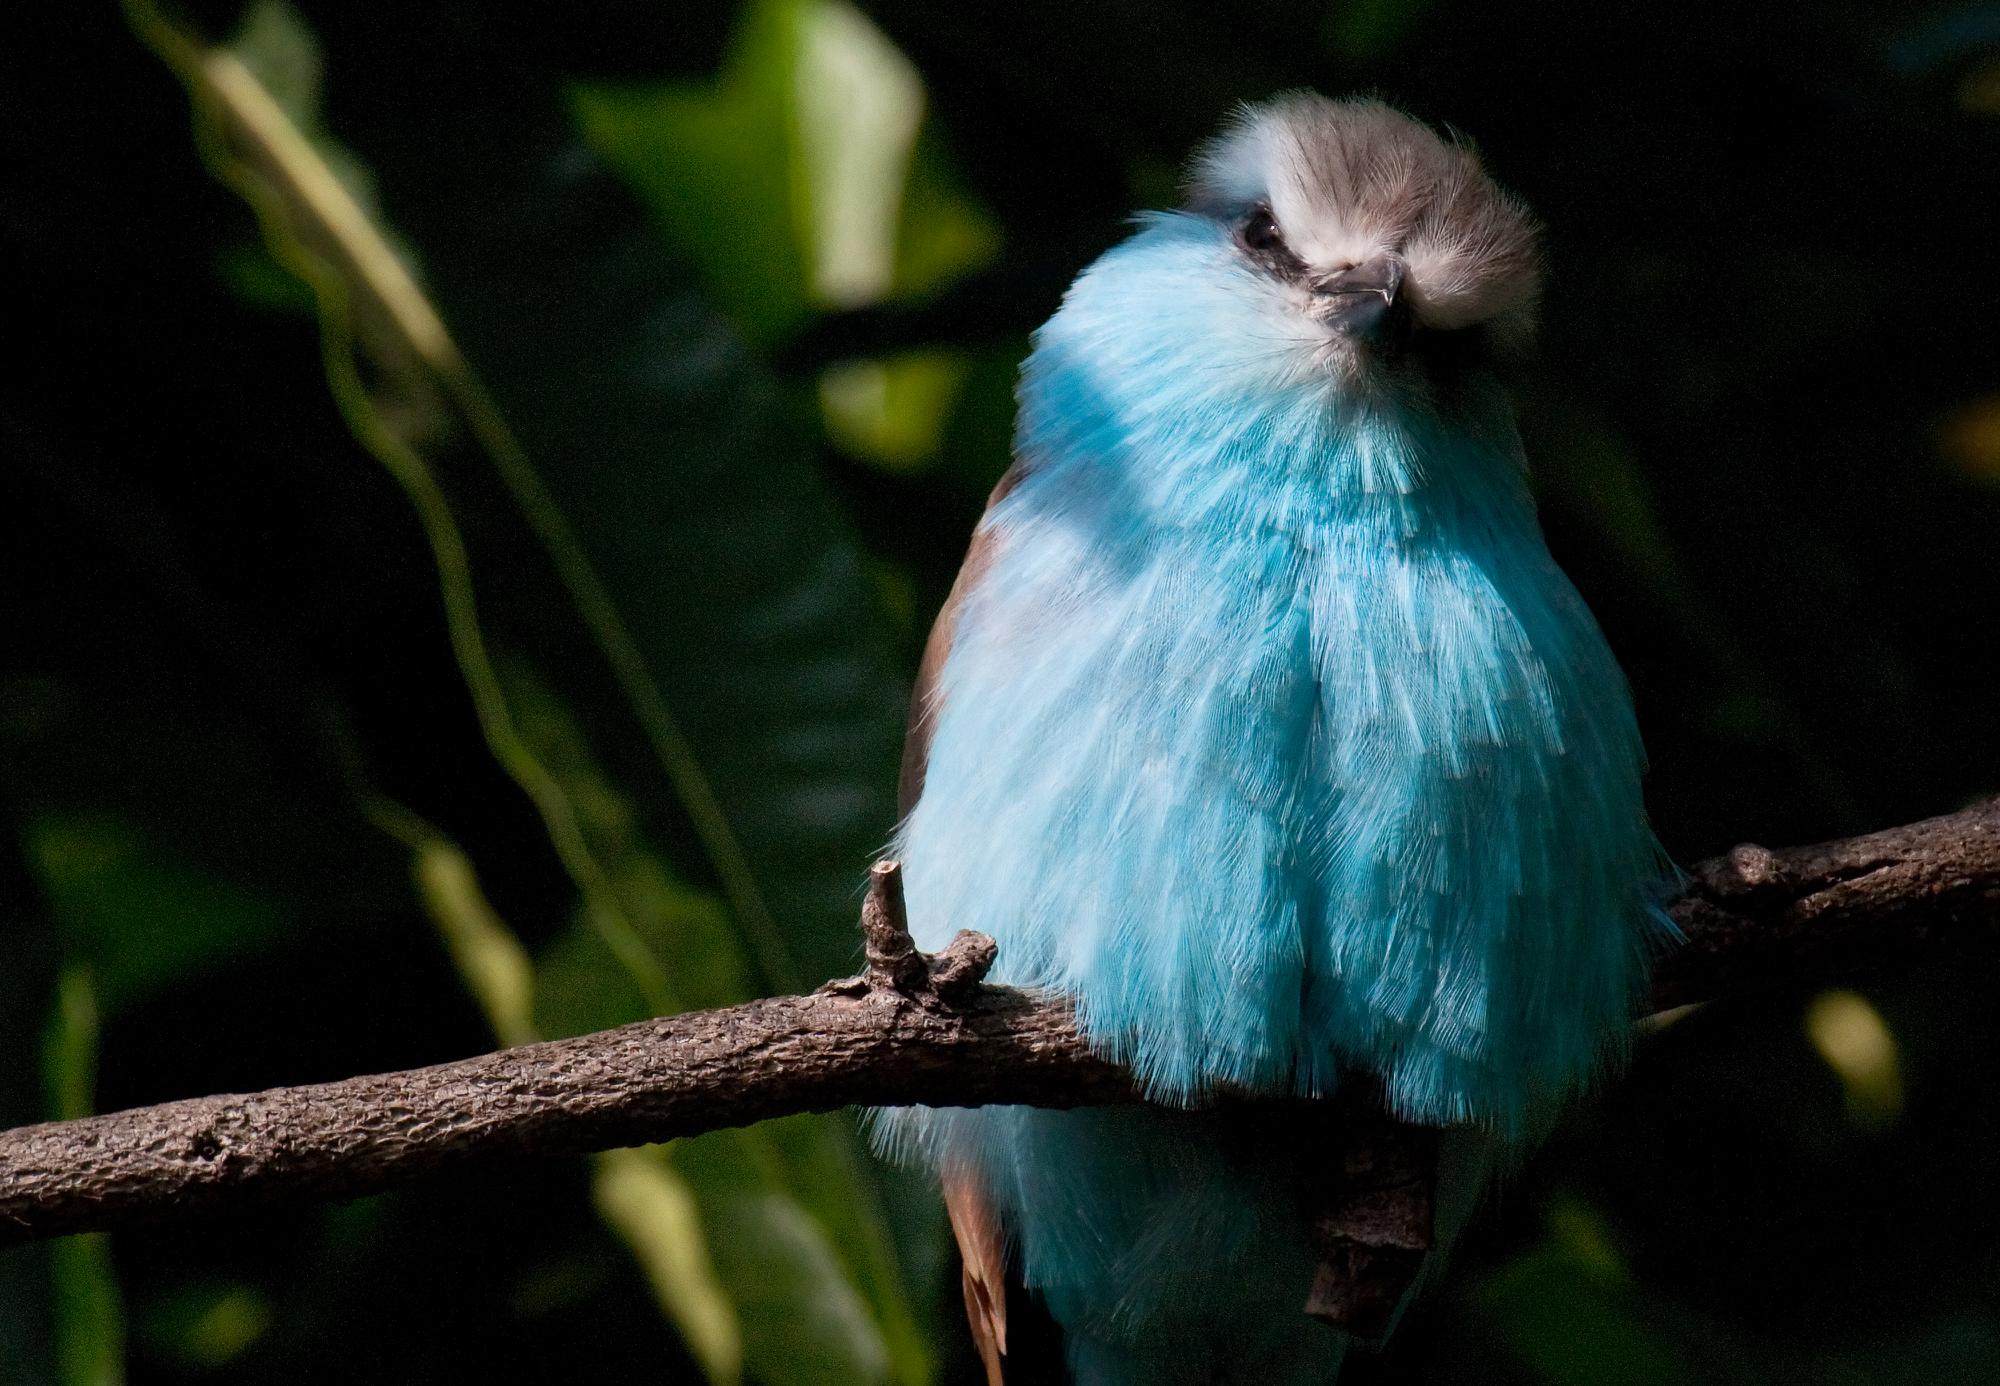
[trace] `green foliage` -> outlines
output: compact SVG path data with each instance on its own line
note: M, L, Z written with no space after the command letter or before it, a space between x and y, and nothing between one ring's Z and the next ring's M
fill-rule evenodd
M58 1362L64 1386L120 1386L125 1379L123 1307L106 1234L89 1234L64 1240L52 1248L51 1271L57 1319ZM44 1047L44 1066L52 1116L70 1120L92 1114L99 1034L97 990L88 969L78 966L66 970L58 980L55 1005Z
M224 172L261 211L274 252L319 289L331 386L357 436L409 493L437 565L452 646L490 752L536 808L602 950L592 986L630 982L641 1008L621 1020L750 998L755 965L737 929L749 931L770 975L790 974L754 863L744 854L724 785L716 789L647 655L645 616L658 576L627 558L628 534L607 532L598 493L544 482L533 447L545 441L558 459L576 453L576 416L548 419L524 400L512 424L513 364L528 355L520 338L480 337L479 301L469 311L471 360L461 357L383 236L291 116L275 108L252 76L232 74L166 36L160 42L214 122ZM625 1239L711 1381L861 1381L922 1379L929 1367L879 1226L851 1215L859 1168L835 1153L853 1136L824 1119L781 1151L759 1130L710 1137L726 1154L703 1162L697 1152L614 1152L596 1159L595 1201L609 1224ZM668 806L690 817L737 914L688 890L642 838L643 815L594 769L584 736L521 652L511 654L504 674L492 651L526 639L483 625L461 507L512 501L591 637L661 763ZM462 853L358 785L364 805L413 847L419 891L496 1036L505 1044L533 1040L534 977L527 955L485 900ZM442 478L435 432L455 424L479 444L493 470ZM408 378L369 385L346 353L356 345ZM763 613L736 593L720 613L737 629L757 626ZM435 390L448 418L426 422L399 415ZM368 340L370 304L386 319L387 343ZM474 374L489 343L494 394ZM799 1305L823 1307L826 1321L801 1327ZM595 485L628 488L632 478L597 470ZM795 699L805 716L819 716L816 689ZM585 262L574 272L595 289L601 268ZM689 1183L676 1170L687 1159L703 1174ZM600 304L581 300L592 331Z

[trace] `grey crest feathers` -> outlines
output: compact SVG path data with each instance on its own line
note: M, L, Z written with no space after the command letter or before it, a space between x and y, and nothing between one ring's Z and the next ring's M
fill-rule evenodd
M1190 207L1213 217L1232 218L1267 207L1287 248L1315 272L1335 271L1393 254L1407 269L1407 288L1419 326L1447 331L1490 323L1510 335L1528 329L1540 281L1535 225L1524 205L1491 182L1470 147L1441 137L1426 125L1376 100L1332 100L1303 90L1244 107L1225 130L1196 155L1190 174Z

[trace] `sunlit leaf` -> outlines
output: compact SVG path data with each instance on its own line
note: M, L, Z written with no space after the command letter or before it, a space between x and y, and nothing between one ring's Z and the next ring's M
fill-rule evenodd
M963 357L954 354L930 351L886 360L859 360L831 366L821 375L820 396L830 437L843 448L897 470L930 462L938 451L945 424L969 369Z
M1876 1130L1894 1122L1902 1112L1904 1083L1898 1043L1880 1011L1858 992L1834 988L1815 996L1805 1012L1804 1026L1807 1037L1845 1089L1849 1114L1858 1126Z
M923 116L924 92L915 69L859 11L839 0L795 0L785 8L797 33L790 101L807 218L806 243L815 302L828 307L851 308L879 302L896 287L897 237L906 171Z
M602 1214L633 1250L664 1308L685 1333L696 1356L706 1364L711 1380L726 1382L740 1377L743 1353L740 1306L723 1292L708 1261L703 1219L685 1182L672 1170L662 1149L656 1148L609 1151L595 1157L594 1196Z
M417 845L413 870L426 909L436 923L468 988L473 992L501 1044L511 1046L527 1044L537 1038L533 1022L534 980L527 954L510 931L505 928L480 889L471 864L455 845L433 837Z
M935 137L922 134L926 102L916 70L864 16L841 0L761 0L749 7L729 63L715 82L584 88L576 96L580 121L595 145L645 197L740 326L762 343L797 329L812 307L856 308L929 291L994 257L997 231L952 176ZM960 359L927 352L837 366L822 379L821 402L831 438L854 454L897 468L932 460L965 367Z

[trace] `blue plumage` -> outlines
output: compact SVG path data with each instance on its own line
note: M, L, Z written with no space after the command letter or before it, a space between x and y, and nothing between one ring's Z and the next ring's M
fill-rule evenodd
M1311 1095L1332 1090L1346 1069L1376 1073L1401 1115L1510 1133L1618 1054L1658 919L1646 888L1660 866L1640 803L1641 749L1623 679L1592 618L1543 545L1506 402L1484 374L1421 366L1426 315L1449 322L1452 299L1420 291L1424 250L1405 234L1393 264L1413 278L1409 348L1363 356L1337 327L1354 294L1272 266L1228 185L1212 194L1225 208L1155 216L1083 274L1037 339L1021 385L1017 480L981 522L982 569L964 590L934 687L923 793L897 836L914 935L929 950L968 927L999 941L995 980L1068 992L1093 1042L1131 1064L1156 1099L1187 1104L1218 1084ZM1299 1222L1297 1184L1312 1153L1284 1130L1190 1112L989 1110L885 1114L886 1142L979 1189L1011 1236L1018 1267L1063 1322L1080 1382L1329 1381L1341 1339L1299 1312L1316 1263ZM1237 163L1304 123L1280 107L1236 131ZM1305 113L1378 113L1457 153L1385 108L1293 99ZM1249 179L1252 219L1289 191ZM1354 223L1361 192L1333 210Z

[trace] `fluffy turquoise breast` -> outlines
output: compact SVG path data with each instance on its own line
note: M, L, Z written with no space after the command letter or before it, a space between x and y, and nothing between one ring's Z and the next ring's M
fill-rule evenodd
M1409 1117L1517 1126L1531 1101L1575 1086L1603 1061L1625 1031L1657 919L1648 888L1660 865L1640 804L1641 749L1622 676L1582 602L1546 553L1507 432L1456 433L1434 420L1338 412L1324 391L1300 389L1255 421L1197 407L1147 414L1101 396L1087 346L1056 335L1042 341L1023 387L1024 481L988 515L996 557L964 604L943 675L924 795L899 834L913 927L926 948L970 927L999 941L998 980L1068 992L1092 1040L1133 1065L1157 1097L1186 1100L1217 1084L1321 1093L1349 1068L1379 1074L1391 1103Z

